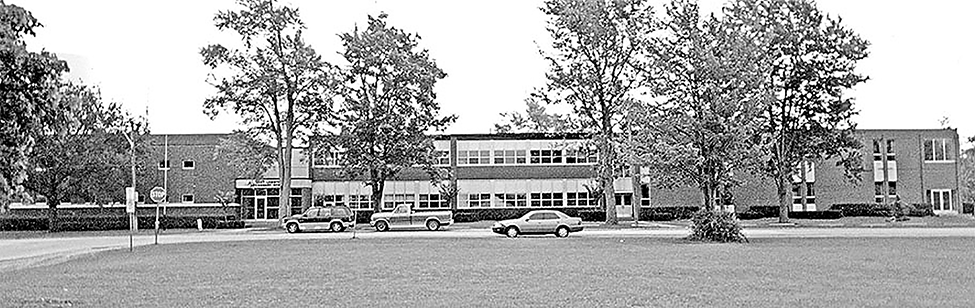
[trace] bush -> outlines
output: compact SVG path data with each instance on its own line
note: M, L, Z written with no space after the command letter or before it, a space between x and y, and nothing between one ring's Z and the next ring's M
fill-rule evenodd
M790 212L789 215L790 218L803 219L838 219L843 217L842 212L837 210L828 210L826 211L812 211L794 212Z
M897 213L898 209L893 205L886 205L874 203L862 203L858 204L835 204L830 207L831 210L837 210L841 212L843 216L857 216L890 217ZM929 204L902 204L901 214L908 216L921 217L934 215L933 206Z
M129 228L129 217L125 215L102 215L80 216L66 215L59 216L57 221L58 231L88 231L111 230L124 230ZM160 216L160 229L197 228L197 219L202 219L203 227L208 229L219 228L240 228L244 227L243 221L239 220L236 215L200 215L196 216ZM35 231L48 229L48 217L5 216L0 218L0 231ZM139 229L153 229L155 224L155 216L138 216L137 221Z
M461 212L459 213L455 213L453 217L455 222L461 223L466 222L474 222L479 221L478 217L476 213L468 212Z
M702 210L693 215L692 219L692 234L687 238L691 240L717 242L747 242L747 239L742 232L742 229L737 220L734 213L704 210Z
M701 208L698 206L670 206L666 207L641 207L640 220L658 221L662 221L680 219L688 219L694 216Z

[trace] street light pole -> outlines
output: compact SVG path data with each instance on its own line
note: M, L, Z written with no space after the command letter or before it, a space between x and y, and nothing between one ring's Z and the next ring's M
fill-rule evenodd
M130 251L133 251L133 240L134 232L138 229L137 225L136 214L134 210L137 203L136 181L135 164L134 137L135 131L135 122L131 123L130 135L123 134L126 138L130 146L131 162L131 186L133 193L131 202L133 202L133 211L129 213L130 231Z

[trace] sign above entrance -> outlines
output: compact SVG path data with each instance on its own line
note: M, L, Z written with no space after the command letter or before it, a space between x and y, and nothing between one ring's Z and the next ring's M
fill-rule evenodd
M235 188L276 188L280 187L281 183L280 179L237 179L235 182ZM292 179L291 184L291 188L311 188L312 184L310 179Z

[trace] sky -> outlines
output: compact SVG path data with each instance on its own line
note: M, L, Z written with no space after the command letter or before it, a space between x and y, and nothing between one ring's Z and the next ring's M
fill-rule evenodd
M44 25L28 43L28 49L54 51L69 62L74 76L99 87L105 99L121 102L134 113L148 113L153 134L224 133L240 127L235 116L222 115L213 120L202 113L202 102L215 91L206 81L209 69L202 64L199 49L209 44L235 44L238 40L234 34L215 29L212 16L220 10L239 9L233 0L204 0L137 1L119 0L7 0L31 11ZM545 30L546 18L538 9L541 0L458 1L454 0L319 0L281 0L298 9L307 27L305 38L327 62L340 63L338 34L351 31L355 25L364 25L369 14L389 13L388 24L421 35L420 47L426 48L448 76L435 86L444 113L459 115L459 120L448 129L447 133L488 133L502 118L499 113L524 110L524 100L533 89L544 85L547 66L537 50L550 42ZM858 64L858 71L871 78L848 93L856 99L858 128L877 129L943 128L941 119L948 117L947 126L957 128L962 138L975 135L975 100L968 92L975 83L975 60L970 55L975 45L971 31L975 29L975 21L969 14L975 10L975 1L951 0L905 1L862 0L818 0L819 9L833 16L841 16L846 25L871 42L870 56ZM707 11L718 11L725 0L701 0L701 7Z

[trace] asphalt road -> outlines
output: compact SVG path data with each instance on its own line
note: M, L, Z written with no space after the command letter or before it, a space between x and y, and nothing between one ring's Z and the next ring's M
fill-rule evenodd
M114 249L129 249L129 236L104 236L99 237L37 238L0 240L0 271L45 265L63 262L79 255ZM744 229L746 236L750 238L819 238L842 237L975 237L975 228L770 228L766 229ZM226 230L160 235L159 244L199 242L306 239L351 240L353 233L348 231L339 233L305 233L289 234L281 230L267 231L245 229L241 230ZM398 231L384 232L364 231L356 232L357 241L382 238L505 238L486 229L450 229L442 231ZM573 237L614 238L641 237L682 237L688 234L688 229L664 229L627 228L623 229L591 229L572 234ZM133 238L133 246L137 249L141 246L153 244L153 235L138 235Z

